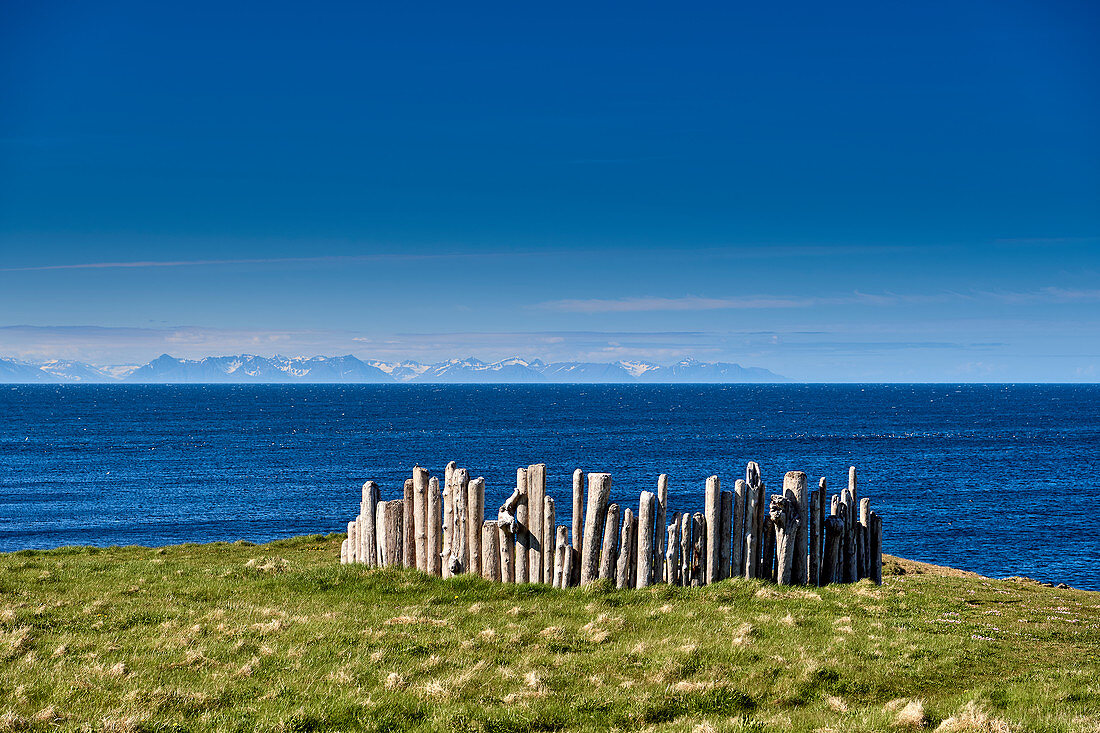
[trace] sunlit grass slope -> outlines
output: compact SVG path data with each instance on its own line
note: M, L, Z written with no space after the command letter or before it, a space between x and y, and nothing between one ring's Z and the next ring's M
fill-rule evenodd
M817 590L784 588L736 579L698 590L658 586L637 591L496 585L469 576L445 581L408 571L375 571L337 564L341 536L330 534L251 546L247 543L20 552L0 555L0 730L605 730L976 730L1100 731L1100 594L976 577L948 577L911 563L888 560L884 587L862 583Z

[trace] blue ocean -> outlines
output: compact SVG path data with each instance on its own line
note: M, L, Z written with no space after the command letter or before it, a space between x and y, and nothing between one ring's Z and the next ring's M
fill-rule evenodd
M846 485L848 465L858 466L860 492L883 517L883 552L1001 577L1016 574L1100 591L1100 385L131 385L0 386L0 551L73 545L151 545L245 539L257 542L300 534L342 531L357 509L362 481L378 480L383 499L399 497L403 481L417 462L439 476L449 459L486 478L490 514L514 487L516 466L547 463L547 491L557 502L559 523L568 523L573 469L612 473L614 502L636 506L640 490L654 490L659 472L670 475L670 511L700 510L706 476L717 474L729 489L749 460L758 461L768 488L778 488L786 470L805 470L814 484L823 475L833 492Z

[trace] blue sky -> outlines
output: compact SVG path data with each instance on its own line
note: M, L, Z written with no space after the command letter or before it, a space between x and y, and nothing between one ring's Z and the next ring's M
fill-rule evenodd
M361 357L433 360L452 357L675 361L684 356L740 362L810 381L1098 381L1100 367L1100 6L1087 2L814 3L562 4L347 3L306 10L301 4L8 3L0 10L0 355L133 364L159 355L353 353Z

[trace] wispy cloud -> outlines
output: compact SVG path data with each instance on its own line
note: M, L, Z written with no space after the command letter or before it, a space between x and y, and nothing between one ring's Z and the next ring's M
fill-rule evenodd
M642 296L608 299L568 299L542 302L532 307L541 310L571 313L625 313L669 311L792 309L847 305L888 306L942 303L956 301L970 301L991 300L1009 303L1057 303L1090 302L1100 300L1100 289L1070 289L1055 287L1046 287L1030 291L1015 292L1005 291L998 292L982 291L967 292L947 291L936 293L877 293L855 292L845 295L821 297L807 296L769 295L765 294L722 297L683 296L675 297Z
M389 261L396 262L459 259L471 259L485 257L520 256L535 253L515 252L486 252L484 253L437 253L433 254L403 253L388 253L364 255L262 258L214 259L157 261L151 260L104 262L86 263L42 265L0 268L0 272L22 272L63 270L190 267L208 266L327 263L346 264Z
M829 305L862 304L877 305L892 305L900 303L937 302L965 297L956 293L901 295L889 293L877 294L856 292L846 296L824 297L761 295L718 297L685 296L681 297L658 297L644 296L613 299L572 299L543 302L533 307L545 310L576 313L620 313L662 311L689 311L753 309L787 309L808 308Z

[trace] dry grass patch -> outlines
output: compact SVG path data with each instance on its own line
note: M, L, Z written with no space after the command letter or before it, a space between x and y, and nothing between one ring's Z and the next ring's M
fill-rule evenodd
M976 700L971 700L965 705L953 716L946 719L935 729L937 733L1011 733L1015 730L1008 722L991 716L985 712Z

